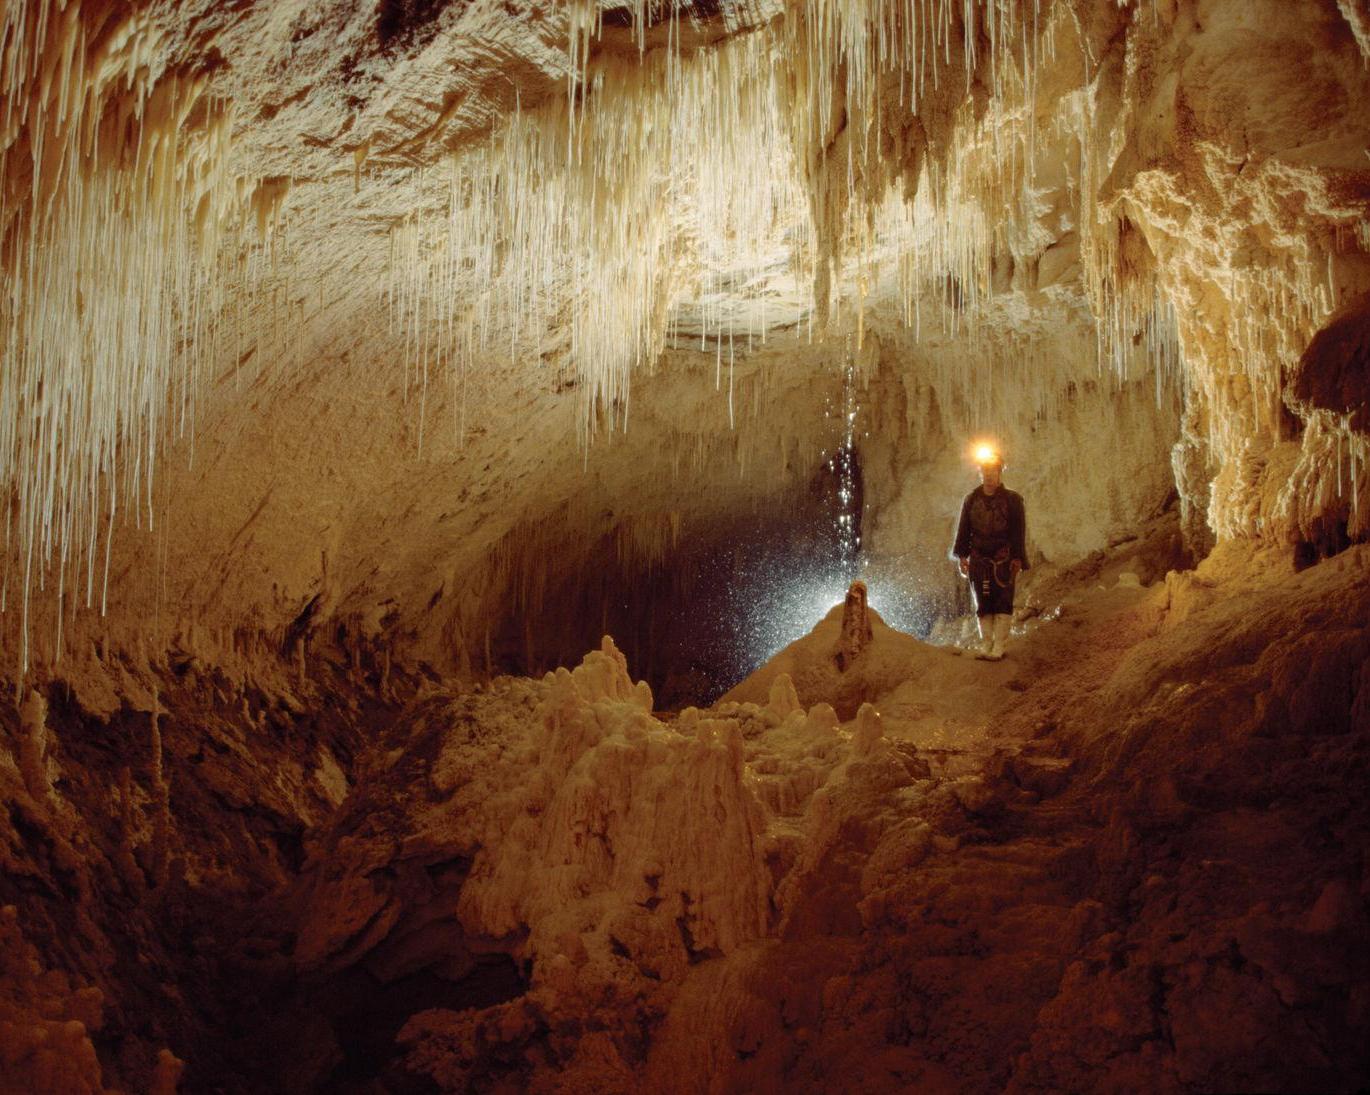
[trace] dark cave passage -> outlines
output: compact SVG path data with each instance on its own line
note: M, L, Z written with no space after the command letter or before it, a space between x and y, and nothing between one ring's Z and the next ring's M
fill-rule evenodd
M659 710L676 710L688 705L706 706L790 642L807 633L830 608L841 603L850 582L862 574L861 540L865 503L860 451L850 443L820 462L798 492L766 511L715 522L702 537L686 532L666 558L645 569L623 563L612 536L605 538L580 569L564 576L548 591L537 613L510 614L491 635L499 671L535 676L557 665L573 666L608 633L627 656L635 674L650 684ZM921 634L933 623L928 617Z

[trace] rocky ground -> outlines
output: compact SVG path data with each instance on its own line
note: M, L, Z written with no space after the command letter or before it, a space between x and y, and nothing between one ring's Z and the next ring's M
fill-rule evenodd
M182 1091L768 1091L1357 1090L1370 1081L1366 766L1370 742L1370 548L1357 547L1297 573L1286 556L1221 546L1194 572L1166 571L1174 540L1164 527L1059 572L1034 575L1005 662L983 663L839 610L709 710L659 714L612 643L541 681L505 677L472 689L318 662L309 683L284 677L238 704L239 685L195 667L157 698L165 715L113 714L104 729L49 690L43 772L34 768L33 722L7 723L9 828L4 880L10 960L0 990L0 1067L10 1090L172 1089L183 1058ZM135 760L156 723L162 760Z

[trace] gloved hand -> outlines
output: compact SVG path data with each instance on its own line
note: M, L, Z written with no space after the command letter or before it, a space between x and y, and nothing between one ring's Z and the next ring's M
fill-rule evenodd
M966 557L960 557L957 561L957 568L962 578L969 578L969 559Z

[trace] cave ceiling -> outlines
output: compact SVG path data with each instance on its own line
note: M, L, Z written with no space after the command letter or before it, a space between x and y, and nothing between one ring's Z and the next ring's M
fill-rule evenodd
M1117 528L1072 528L1064 477L1125 525L1174 483L1190 541L1298 538L1330 513L1363 530L1363 459L1357 408L1299 395L1328 387L1304 349L1332 315L1358 315L1370 284L1366 16L1361 2L1011 0L593 6L474 2L84 3L8 5L5 24L3 470L10 491L7 594L55 651L62 618L143 621L154 607L169 628L283 627L307 603L442 643L516 590L541 534L567 545L617 540L653 559L665 541L777 507L842 440L832 409L857 385L870 464L871 551L891 559L938 535L901 482L926 472L954 491L964 433L989 427L1032 458L1043 503L1043 551L1066 557ZM1101 443L1134 490L1089 478ZM1113 436L1044 436L1053 417ZM454 614L439 627L423 622L439 600Z

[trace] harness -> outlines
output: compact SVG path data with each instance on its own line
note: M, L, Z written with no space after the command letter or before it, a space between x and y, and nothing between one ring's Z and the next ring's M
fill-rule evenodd
M975 581L984 595L989 593L991 580L1001 589L1008 589L1014 584L1014 577L1011 566L1012 560L1008 556L1008 547L1003 547L995 554L1004 554L1004 559L997 559L989 555L972 550L970 558Z

